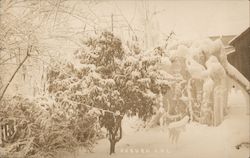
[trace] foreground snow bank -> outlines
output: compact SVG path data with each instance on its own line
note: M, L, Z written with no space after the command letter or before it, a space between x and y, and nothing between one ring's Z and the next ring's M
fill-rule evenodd
M148 131L125 131L123 139L117 144L116 150L116 154L112 155L113 158L127 158L131 157L140 158L161 158L165 157L178 158L186 157L199 158L249 158L249 149L245 148L244 147L238 150L234 147L243 141L249 141L249 115L245 115L245 107L231 107L229 115L225 119L222 124L217 127L211 127L204 125L196 123L191 123L187 125L186 132L181 133L179 142L176 146L171 143L169 139L167 130L163 131L158 127L151 129ZM90 158L109 157L108 153L109 141L104 139L99 142L94 151L94 153L87 153L81 149L78 153L75 153L75 158L79 158L86 157ZM59 158L68 158L73 157L72 155L61 154Z

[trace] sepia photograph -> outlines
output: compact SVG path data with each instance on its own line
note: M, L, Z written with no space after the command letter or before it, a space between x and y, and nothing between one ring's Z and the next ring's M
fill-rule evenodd
M250 0L0 0L0 158L250 158Z

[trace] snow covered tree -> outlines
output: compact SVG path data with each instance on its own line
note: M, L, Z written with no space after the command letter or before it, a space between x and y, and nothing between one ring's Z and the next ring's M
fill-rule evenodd
M108 131L110 144L110 154L115 153L115 145L122 137L122 128L121 124L124 114L137 115L144 120L153 114L153 108L157 103L157 94L162 93L166 93L169 87L169 77L167 73L158 69L157 68L157 63L160 63L162 57L156 53L146 53L138 50L135 52L125 48L121 40L109 32L103 32L95 37L87 39L83 44L81 48L75 52L75 60L71 63L58 65L58 67L52 68L49 74L53 74L49 79L49 92L54 95L57 101L64 103L64 106L72 106L75 112L79 113L79 115L84 115L87 113L95 113L98 118L101 127L105 127Z
M220 39L213 41L209 39L200 40L190 42L177 42L176 46L173 47L171 51L170 58L180 62L183 67L178 72L182 75L187 82L186 87L183 91L182 98L180 96L179 99L186 100L186 104L188 105L191 119L198 122L216 126L220 124L223 120L228 111L227 102L228 92L229 88L228 83L228 79L227 75L232 73L230 72L232 69L226 58L225 48L224 50L223 44Z

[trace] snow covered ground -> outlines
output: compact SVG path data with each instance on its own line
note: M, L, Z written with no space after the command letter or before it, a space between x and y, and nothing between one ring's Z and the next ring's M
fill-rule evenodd
M246 108L242 104L241 98L238 93L231 93L229 101L231 105L229 115L225 119L223 123L217 127L210 127L196 123L192 123L188 124L185 132L181 133L178 145L173 145L168 138L168 134L167 130L163 131L158 127L147 130L136 131L131 128L124 128L124 135L121 141L116 145L116 154L109 156L109 143L107 139L100 140L96 146L93 153L86 153L83 149L73 155L62 153L58 156L62 158L85 158L83 157L92 158L108 157L119 158L128 158L132 157L139 158L162 158L160 157L181 158L185 157L190 158L249 158L250 154L249 148L242 147L241 149L237 150L234 146L244 141L249 141L250 138L249 115L246 115ZM131 123L131 119L127 123Z

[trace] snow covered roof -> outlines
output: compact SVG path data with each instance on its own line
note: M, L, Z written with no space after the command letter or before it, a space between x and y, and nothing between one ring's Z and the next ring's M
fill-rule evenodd
M228 42L234 38L236 36L234 35L222 35L220 36L210 36L209 38L214 41L218 39L221 39L222 43L227 47L228 46Z
M236 36L227 43L230 45L234 45L236 41L237 41L248 33L250 32L250 27L247 28L247 29L237 36Z

